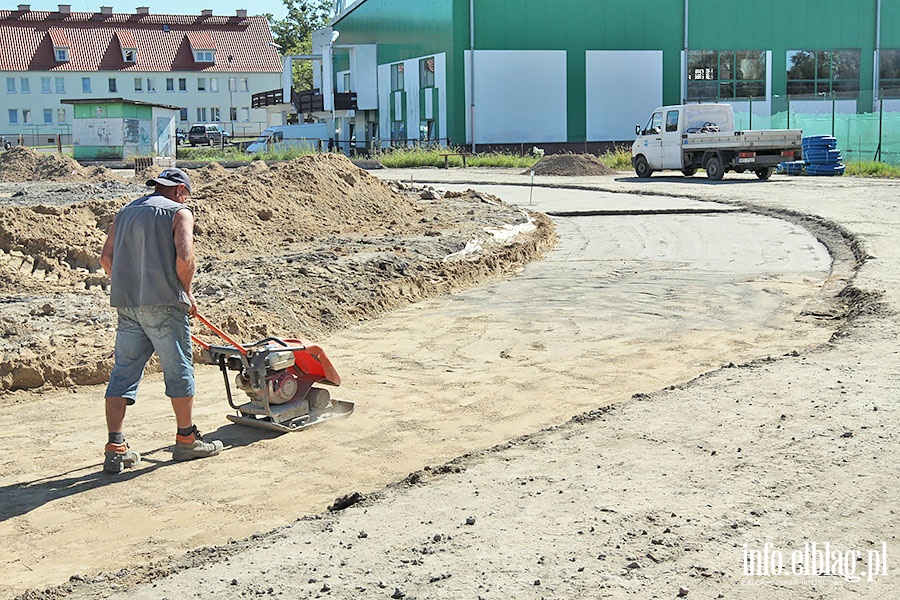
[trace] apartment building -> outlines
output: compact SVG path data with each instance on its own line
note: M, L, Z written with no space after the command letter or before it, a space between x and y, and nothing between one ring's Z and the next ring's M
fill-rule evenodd
M244 9L226 17L205 9L200 15L173 15L153 14L148 7L138 7L134 13L113 13L110 7L101 7L99 12L71 12L71 5L58 4L58 11L32 11L27 4L19 4L16 10L0 10L0 121L0 135L12 136L70 135L73 123L73 105L61 101L116 98L178 107L178 126L185 128L194 123L218 122L237 135L255 135L266 126L266 110L251 108L252 93L281 85L282 62L265 16L248 16Z

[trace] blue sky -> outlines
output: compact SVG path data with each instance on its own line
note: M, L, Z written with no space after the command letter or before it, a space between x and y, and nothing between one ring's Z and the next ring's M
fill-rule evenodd
M203 9L213 9L213 14L226 15L234 15L237 9L246 9L249 15L272 13L278 21L286 17L286 8L282 0L203 0L199 2L189 2L174 0L65 0L9 0L0 4L1 9L15 10L18 4L30 4L32 10L41 11L57 11L59 4L70 4L72 12L99 12L101 6L111 6L116 13L133 13L138 6L148 6L151 13L162 14L200 14Z

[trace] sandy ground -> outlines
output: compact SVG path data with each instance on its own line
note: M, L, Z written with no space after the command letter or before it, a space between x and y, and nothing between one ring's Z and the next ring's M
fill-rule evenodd
M421 303L336 332L322 341L346 379L340 395L359 403L354 416L299 434L276 436L227 424L212 433L229 447L219 458L180 465L168 461L170 419L158 379L150 377L127 425L147 460L140 468L114 480L98 473L102 387L11 398L0 421L4 447L20 449L3 459L2 593L24 597L159 598L187 595L364 598L674 598L803 598L890 597L895 555L896 445L898 252L892 241L897 229L896 183L776 177L764 183L732 176L720 185L678 178L541 178L536 208L553 215L561 237L558 248L515 278ZM221 380L213 370L199 374L198 423L222 423ZM509 172L459 171L403 172L404 178L526 184L529 178ZM696 199L755 209L755 213L686 214ZM569 195L559 185L597 189L597 206L562 206ZM829 542L828 566L790 563L823 548ZM325 512L337 497L357 492L364 498L344 510ZM531 189L509 189L516 202L536 200ZM697 243L661 248L663 239L696 239ZM764 558L768 569L747 567L749 558ZM816 237L833 254L830 271ZM593 225L571 214L595 212Z

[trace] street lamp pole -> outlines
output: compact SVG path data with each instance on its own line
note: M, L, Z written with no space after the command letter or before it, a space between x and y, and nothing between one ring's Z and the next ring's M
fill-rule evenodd
M833 89L831 90L832 108L832 115L831 132L831 136L834 137L835 133L835 93Z
M234 116L233 93L233 78L232 64L234 57L230 53L227 58L229 69L228 87L229 93L229 119L231 126L232 139L234 136Z

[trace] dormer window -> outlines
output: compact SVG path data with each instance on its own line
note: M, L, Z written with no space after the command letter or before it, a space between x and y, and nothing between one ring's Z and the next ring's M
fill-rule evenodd
M48 34L52 43L54 51L54 57L57 62L68 62L70 59L70 50L71 46L65 32L59 29L49 29Z
M209 32L190 31L185 34L191 47L195 63L215 63L215 56L216 46Z
M136 63L137 45L132 31L126 30L116 30L116 37L119 43L122 56L123 62L132 64Z

